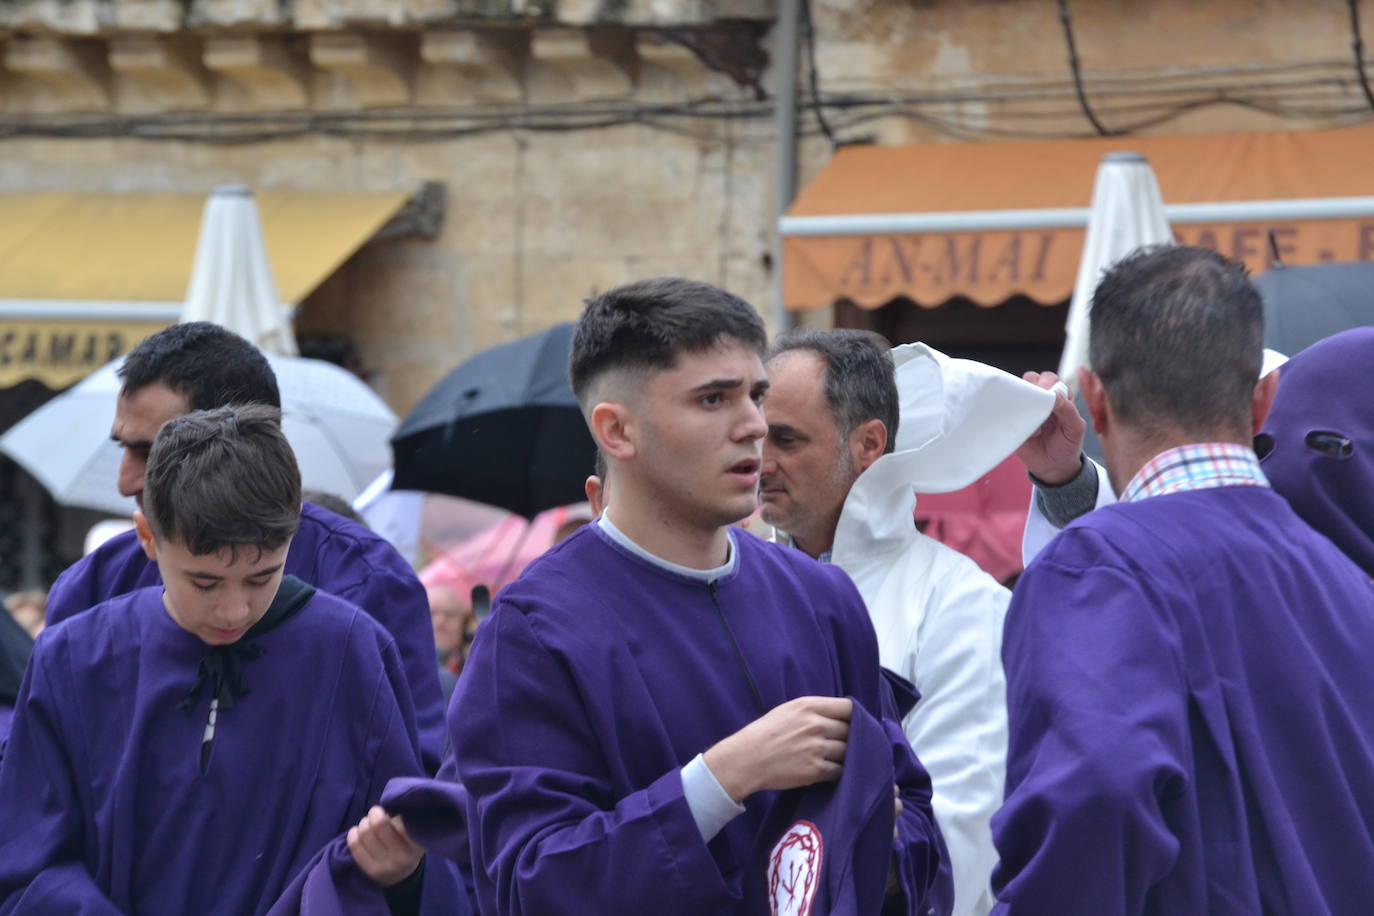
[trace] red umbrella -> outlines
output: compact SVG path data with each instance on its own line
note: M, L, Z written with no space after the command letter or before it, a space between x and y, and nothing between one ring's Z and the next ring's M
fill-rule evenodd
M519 575L527 565L551 547L563 526L572 521L590 519L590 511L584 506L565 506L544 511L530 521L514 513L479 533L446 549L420 572L420 579L425 585L441 584L451 586L461 595L468 595L475 585L485 585L493 593Z

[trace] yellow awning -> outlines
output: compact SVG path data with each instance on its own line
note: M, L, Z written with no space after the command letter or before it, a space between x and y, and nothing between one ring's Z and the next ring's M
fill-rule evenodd
M186 292L207 194L27 192L0 194L0 388L34 377L53 387L64 387L176 320ZM411 192L341 192L255 191L263 233L278 292L284 305L297 305L406 204Z
M177 193L98 194L94 193L35 192L0 194L0 300L59 300L181 303L186 293L206 195ZM279 295L286 304L298 304L389 219L411 197L409 192L316 193L287 191L255 191L264 236Z

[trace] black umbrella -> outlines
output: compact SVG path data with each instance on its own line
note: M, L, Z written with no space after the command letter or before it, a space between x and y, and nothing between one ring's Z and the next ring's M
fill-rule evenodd
M1322 338L1359 326L1374 325L1374 262L1352 262L1299 266L1277 266L1252 280L1264 300L1265 322L1264 345L1291 357Z
M394 489L443 493L501 507L530 518L547 509L583 500L585 478L592 471L596 448L571 390L567 372L574 325L566 324L476 354L440 381L405 418L392 440L394 455Z

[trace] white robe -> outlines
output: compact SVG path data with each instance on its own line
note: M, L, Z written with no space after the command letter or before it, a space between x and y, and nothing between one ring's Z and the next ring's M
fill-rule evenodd
M913 522L915 496L900 452L885 456L862 474L849 493L836 532L831 561L849 573L865 600L878 637L881 664L914 682L923 698L903 722L906 735L932 778L936 817L950 853L955 889L954 916L981 916L991 910L990 874L998 861L988 822L1003 800L1007 735L1004 676L1000 657L1003 621L1011 594L965 556L917 531Z
M1036 494L1032 492L1026 525L1023 535L1022 553L1024 566L1028 567L1032 561L1062 529L1054 526L1041 511ZM1105 468L1091 459L1084 457L1098 475L1097 500L1093 509L1116 503L1116 496Z
M967 557L916 531L913 519L916 492L937 493L961 489L989 472L1044 422L1053 407L1055 395L991 367L971 361L950 358L922 344L908 344L893 349L901 413L895 448L862 473L849 492L837 526L830 560L850 574L866 603L878 638L881 664L912 681L923 697L903 723L906 735L932 778L935 814L950 853L955 889L954 916L985 916L993 905L990 880L997 858L990 831L990 817L1002 805L1007 744L1006 689L1001 660L1002 627L1011 594Z

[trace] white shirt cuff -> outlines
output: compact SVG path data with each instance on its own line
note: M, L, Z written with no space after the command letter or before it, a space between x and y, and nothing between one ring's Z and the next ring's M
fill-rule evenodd
M695 822L705 842L709 842L734 818L745 812L745 807L735 802L723 788L704 760L703 755L699 754L681 769L684 796Z

